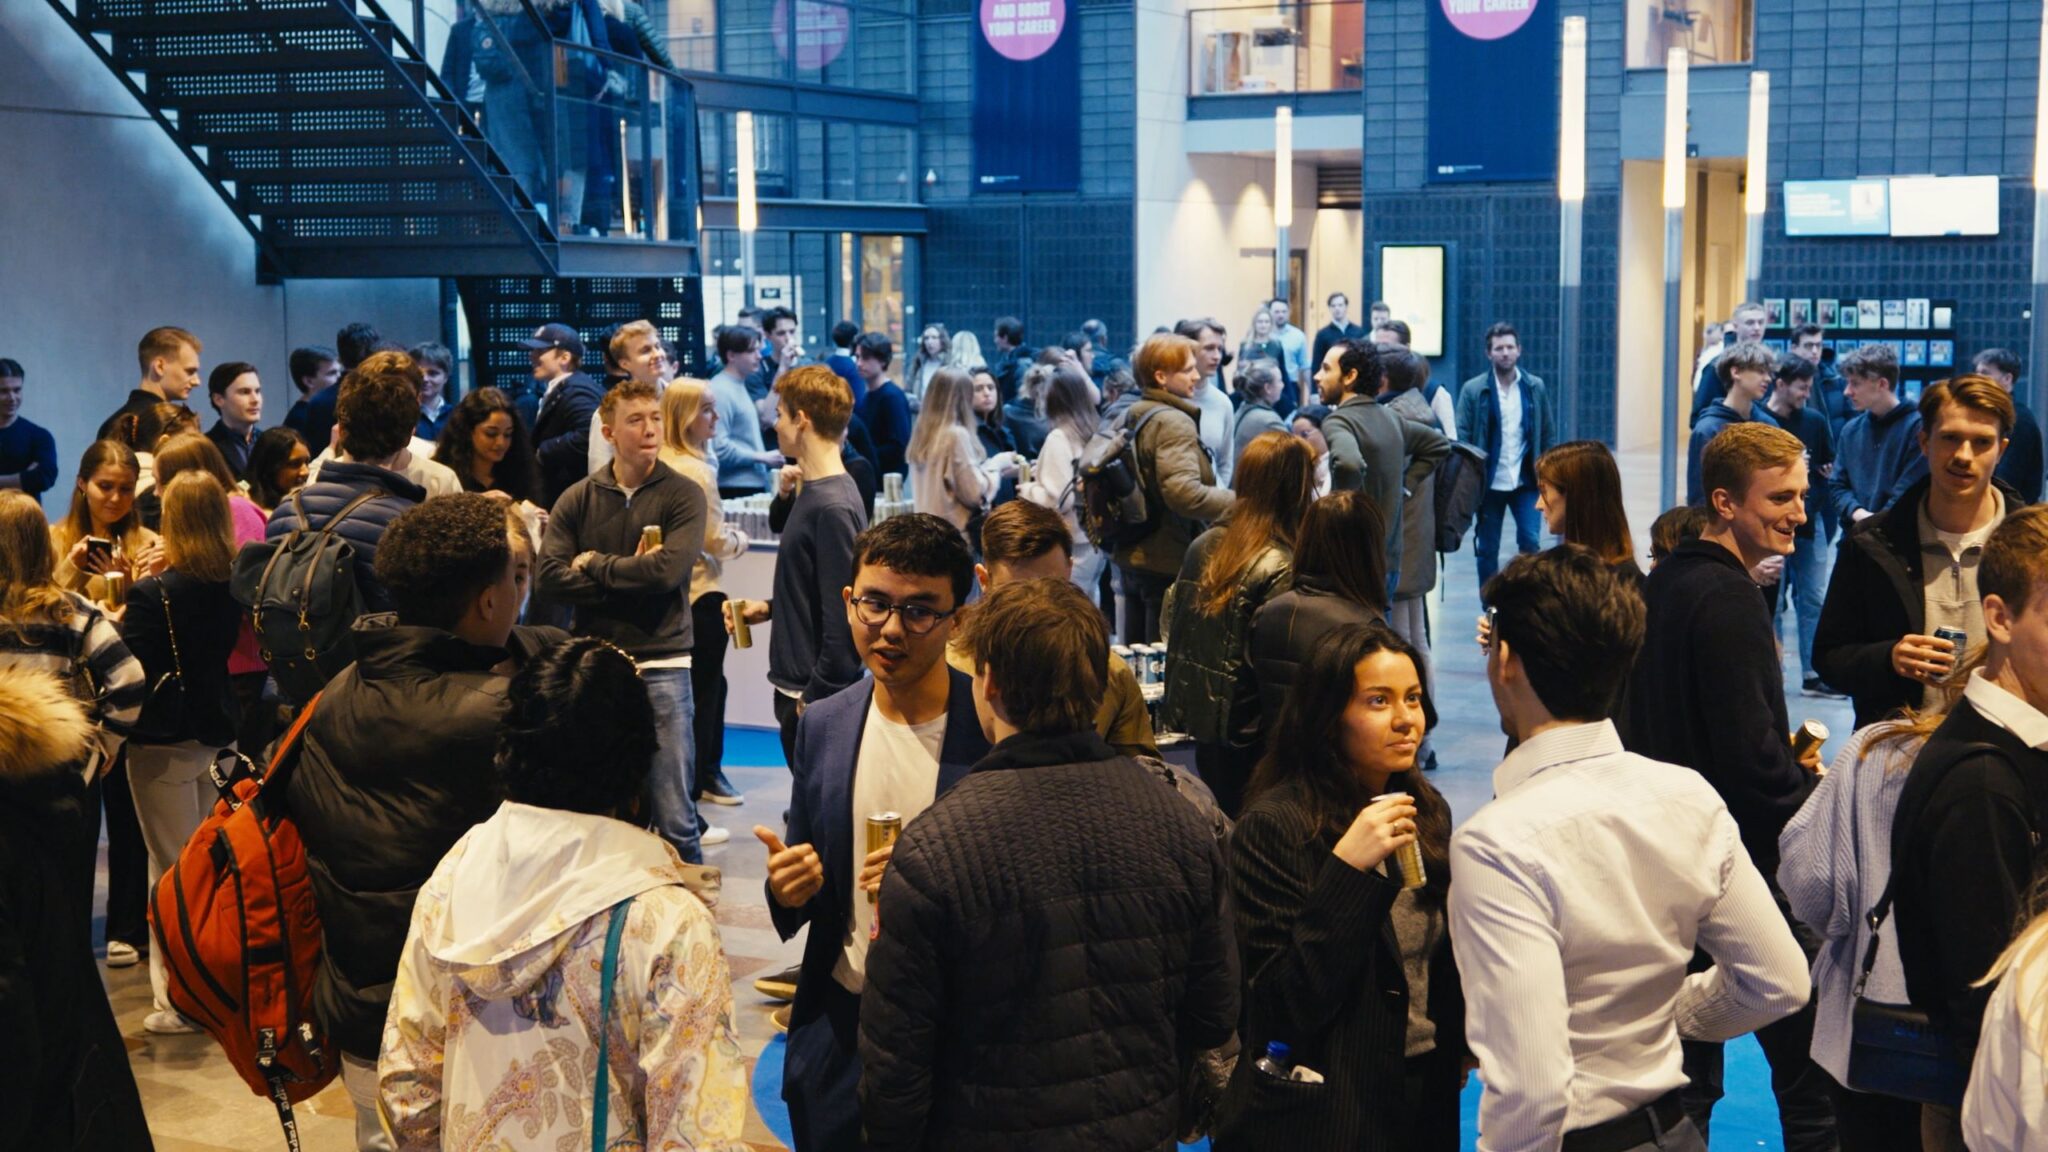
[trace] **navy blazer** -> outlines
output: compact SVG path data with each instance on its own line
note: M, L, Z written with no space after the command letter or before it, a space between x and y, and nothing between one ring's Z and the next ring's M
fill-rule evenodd
M588 444L591 422L597 415L605 391L597 382L579 371L572 373L543 398L535 417L532 432L535 453L542 475L542 487L546 506L550 507L575 483L589 474Z
M856 835L864 826L852 811L854 775L875 681L869 676L809 706L800 719L795 737L792 794L785 844L810 843L819 854L825 878L823 888L799 909L783 908L768 892L767 903L780 938L787 940L806 924L810 926L790 1022L792 1034L820 1014L820 991L834 983L832 973L842 950L855 881L850 862ZM941 748L935 799L961 780L991 750L975 708L971 677L951 668L946 730Z

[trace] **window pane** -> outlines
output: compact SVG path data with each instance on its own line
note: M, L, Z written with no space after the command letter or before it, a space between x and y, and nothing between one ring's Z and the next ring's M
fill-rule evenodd
M910 129L879 125L859 125L858 129L859 153L855 199L870 201L907 202L914 200L915 175L912 171L912 138Z
M1664 68L1670 47L1686 48L1692 65L1734 64L1751 59L1751 0L1630 0L1627 12L1627 66L1631 68Z

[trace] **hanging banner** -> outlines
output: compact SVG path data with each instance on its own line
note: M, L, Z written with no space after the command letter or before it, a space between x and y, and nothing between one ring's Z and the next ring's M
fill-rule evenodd
M1065 0L980 0L974 58L973 165L974 189L979 192L1000 193L1078 190L1080 167L1079 22Z
M1430 0L1428 59L1428 169L1431 182L1547 181L1556 178L1558 114L1559 21L1555 0Z

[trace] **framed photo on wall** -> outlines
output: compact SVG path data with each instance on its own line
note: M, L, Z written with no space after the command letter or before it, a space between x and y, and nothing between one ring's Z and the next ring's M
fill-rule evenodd
M1950 330L1953 326L1952 317L1953 313L1951 306L1937 306L1932 309L1931 327L1936 330Z
M1925 330L1930 326L1931 318L1930 300L1926 298L1909 298L1906 302L1906 327L1915 330Z
M1928 364L1932 367L1948 368L1954 366L1954 341L1945 339L1928 341Z
M1902 299L1887 299L1882 302L1882 327L1887 330L1902 330L1907 328L1906 302Z
M1907 340L1904 346L1904 354L1901 360L1902 365L1908 367L1917 367L1926 366L1928 359L1928 349L1927 342L1922 340Z
M1783 327L1785 322L1786 302L1783 298L1767 298L1764 302L1767 315L1767 326L1771 328Z
M1875 330L1882 328L1882 301L1875 299L1862 299L1857 302L1859 316L1858 327L1862 329Z
M1788 301L1787 327L1797 328L1812 322L1813 302L1810 298L1793 298Z
M1814 322L1826 328L1834 328L1837 324L1838 300L1826 298L1815 300L1815 317Z

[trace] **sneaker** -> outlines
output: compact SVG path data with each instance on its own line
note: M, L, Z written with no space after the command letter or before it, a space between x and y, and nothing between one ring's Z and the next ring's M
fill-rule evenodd
M136 965L140 959L140 953L134 945L120 941L109 941L106 947L106 965L110 968L124 968Z
M779 973L758 978L754 982L754 987L758 993L772 1000L793 1001L796 990L800 967L794 966Z
M1810 675L1804 678L1802 684L1802 695L1810 697L1837 699L1846 699L1847 695L1831 688L1822 681L1819 677Z
M712 826L707 824L700 835L700 845L705 847L721 845L729 842L731 838L730 830L722 827Z
M737 806L745 803L745 796L741 793L726 791L715 785L706 789L699 798L702 802L725 806Z
M165 1009L150 1012L144 1019L143 1026L145 1032L157 1035L180 1035L197 1033L201 1031L198 1025L174 1010Z
M792 1009L792 1005L785 1005L773 1011L771 1015L771 1022L778 1033L787 1035L789 1028Z

